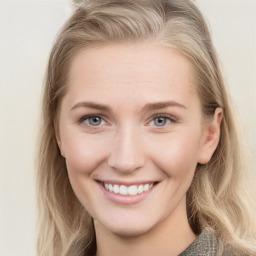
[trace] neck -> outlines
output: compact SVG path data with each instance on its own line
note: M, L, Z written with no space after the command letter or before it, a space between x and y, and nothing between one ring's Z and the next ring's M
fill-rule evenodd
M165 219L155 227L150 230L146 233L135 237L125 237L112 233L96 221L95 222L95 226L97 246L97 256L105 256L109 255L114 256L120 255L125 256L135 255L146 256L165 255L172 256L176 256L186 249L196 238L196 236L191 229L189 225L184 205L186 206L185 200L180 205L180 206Z

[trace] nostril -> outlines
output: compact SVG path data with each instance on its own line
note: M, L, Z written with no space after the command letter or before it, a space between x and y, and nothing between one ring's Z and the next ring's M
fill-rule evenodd
M139 141L135 135L134 131L125 127L124 130L120 131L120 133L117 137L115 141L113 141L113 145L112 150L110 148L110 154L108 158L108 165L113 169L120 172L131 172L136 170L144 166L145 160L144 152Z
M116 171L123 172L127 172L129 173L137 170L144 166L144 161L143 157L139 157L139 155L137 158L130 161L126 158L125 160L125 157L117 157L114 159L113 155L112 158L110 158L108 163L111 168Z

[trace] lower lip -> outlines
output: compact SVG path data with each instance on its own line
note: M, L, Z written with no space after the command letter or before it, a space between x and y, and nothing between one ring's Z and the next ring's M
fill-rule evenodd
M100 183L98 183L98 184L100 188L103 192L106 197L113 202L118 204L129 205L135 204L139 203L153 192L155 188L158 184L154 184L154 186L149 190L140 194L132 196L126 195L116 194L109 191L105 189L105 187Z

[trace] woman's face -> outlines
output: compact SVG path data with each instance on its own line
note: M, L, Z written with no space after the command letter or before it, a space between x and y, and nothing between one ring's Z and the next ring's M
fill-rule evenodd
M169 48L147 43L121 45L115 44L87 49L79 53L72 62L70 69L67 93L64 97L61 105L59 117L56 127L58 144L66 162L69 178L74 191L80 201L92 217L97 225L115 234L132 236L145 233L157 226L166 219L177 221L185 215L186 209L186 193L192 181L197 163L204 163L208 161L215 148L210 146L209 125L203 122L199 99L195 87L195 81L192 66L185 58Z

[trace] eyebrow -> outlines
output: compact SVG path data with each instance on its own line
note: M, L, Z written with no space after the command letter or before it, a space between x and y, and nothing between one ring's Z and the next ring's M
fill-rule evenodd
M151 111L160 109L168 107L178 107L183 109L187 109L187 107L175 101L171 100L169 101L164 101L151 103L147 103L147 104L143 106L142 111L143 112ZM110 107L106 105L93 102L89 101L83 101L85 102L80 102L74 105L71 109L71 111L73 110L81 107L86 108L90 108L99 110L107 112L111 112L111 108Z
M110 107L106 105L100 104L93 102L88 101L84 102L80 102L74 105L71 109L71 111L73 110L81 107L88 108L96 109L108 112L111 112L111 108Z
M152 103L148 103L142 108L142 112L153 111L151 110L156 110L168 107L178 107L183 109L187 109L188 108L184 105L172 100L168 101L165 101Z

